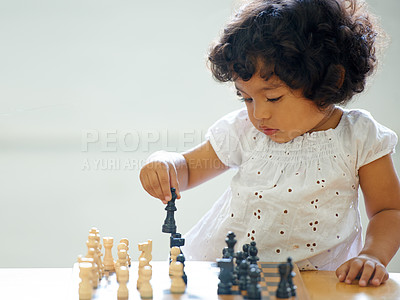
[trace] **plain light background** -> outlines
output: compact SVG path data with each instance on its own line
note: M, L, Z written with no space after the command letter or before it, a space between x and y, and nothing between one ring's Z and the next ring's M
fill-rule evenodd
M161 149L182 152L203 141L205 131L217 118L244 105L237 101L231 85L215 83L206 67L207 49L239 2L234 0L206 0L202 1L180 0L165 1L109 0L67 0L10 1L0 0L0 258L0 267L71 267L79 254L85 254L88 231L93 225L99 228L101 236L113 236L116 244L124 236L130 240L131 255L135 260L139 255L137 243L153 239L153 260L167 259L170 239L160 231L165 217L164 204L150 196L142 189L139 179L140 166L150 153ZM391 43L369 88L349 106L368 109L379 122L400 133L400 97L398 79L400 44L399 0L368 0L371 10L380 16L383 27L391 37ZM194 225L226 189L234 171L229 171L221 176L196 188L182 193L182 199L177 201L176 220L179 232L184 233ZM396 255L388 267L391 272L400 272L400 256ZM397 152L393 157L398 171L400 167L400 156ZM364 228L367 221L364 213L363 220Z

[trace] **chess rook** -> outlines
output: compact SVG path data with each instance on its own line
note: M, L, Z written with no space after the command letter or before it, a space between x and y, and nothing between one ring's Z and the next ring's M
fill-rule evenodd
M223 258L221 259L217 259L217 264L220 269L220 273L218 277L220 281L218 284L218 289L217 291L218 295L231 294L232 294L232 290L233 266L233 259L231 258Z
M114 241L113 237L103 237L103 242L105 250L105 253L103 263L104 267L104 271L113 272L115 271L114 261L112 255L113 239Z

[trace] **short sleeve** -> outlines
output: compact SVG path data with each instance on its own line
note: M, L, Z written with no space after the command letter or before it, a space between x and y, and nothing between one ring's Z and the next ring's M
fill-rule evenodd
M353 138L355 139L357 147L357 170L361 167L378 159L388 154L395 152L395 148L398 140L396 133L379 123L373 118L369 112L360 109L358 116L355 121L353 133Z
M249 123L247 116L247 112L244 108L233 112L221 118L210 127L206 133L205 138L209 141L220 160L227 166L232 167L236 167L240 166L243 160L243 144L242 140L246 138L246 129L249 128Z

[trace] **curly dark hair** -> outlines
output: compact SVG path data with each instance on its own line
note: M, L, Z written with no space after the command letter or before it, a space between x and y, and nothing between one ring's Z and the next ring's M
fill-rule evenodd
M375 47L375 41L378 31L374 24L375 20L368 12L365 5L361 5L355 0L254 0L242 6L234 17L226 26L218 42L211 48L208 59L214 78L221 82L234 81L239 77L246 82L259 71L261 77L267 80L274 73L292 89L301 89L305 97L313 101L321 108L334 104L344 104L356 94L364 90L367 76L373 72L377 63Z

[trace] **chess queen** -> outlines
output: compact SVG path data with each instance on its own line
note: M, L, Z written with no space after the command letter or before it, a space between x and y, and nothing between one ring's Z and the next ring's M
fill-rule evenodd
M377 40L381 35L374 18L360 0L253 0L245 3L225 27L217 42L210 49L208 60L214 78L222 82L231 82L244 107L222 117L209 128L205 142L184 153L157 152L151 155L141 170L140 177L144 189L150 194L166 203L171 199L170 188L175 187L179 200L181 191L191 188L218 175L231 168L237 171L227 189L210 210L185 236L186 243L183 249L188 260L214 260L222 255L225 234L234 230L239 245L257 240L260 261L283 261L290 255L301 269L335 270L340 281L350 283L360 275L359 285L379 285L389 277L386 267L400 246L400 186L391 157L397 143L397 136L393 131L380 124L366 110L342 108L356 95L364 90L367 78L373 73L377 62ZM358 187L363 191L366 210L370 220L363 244L358 205ZM386 99L378 99L383 106Z

